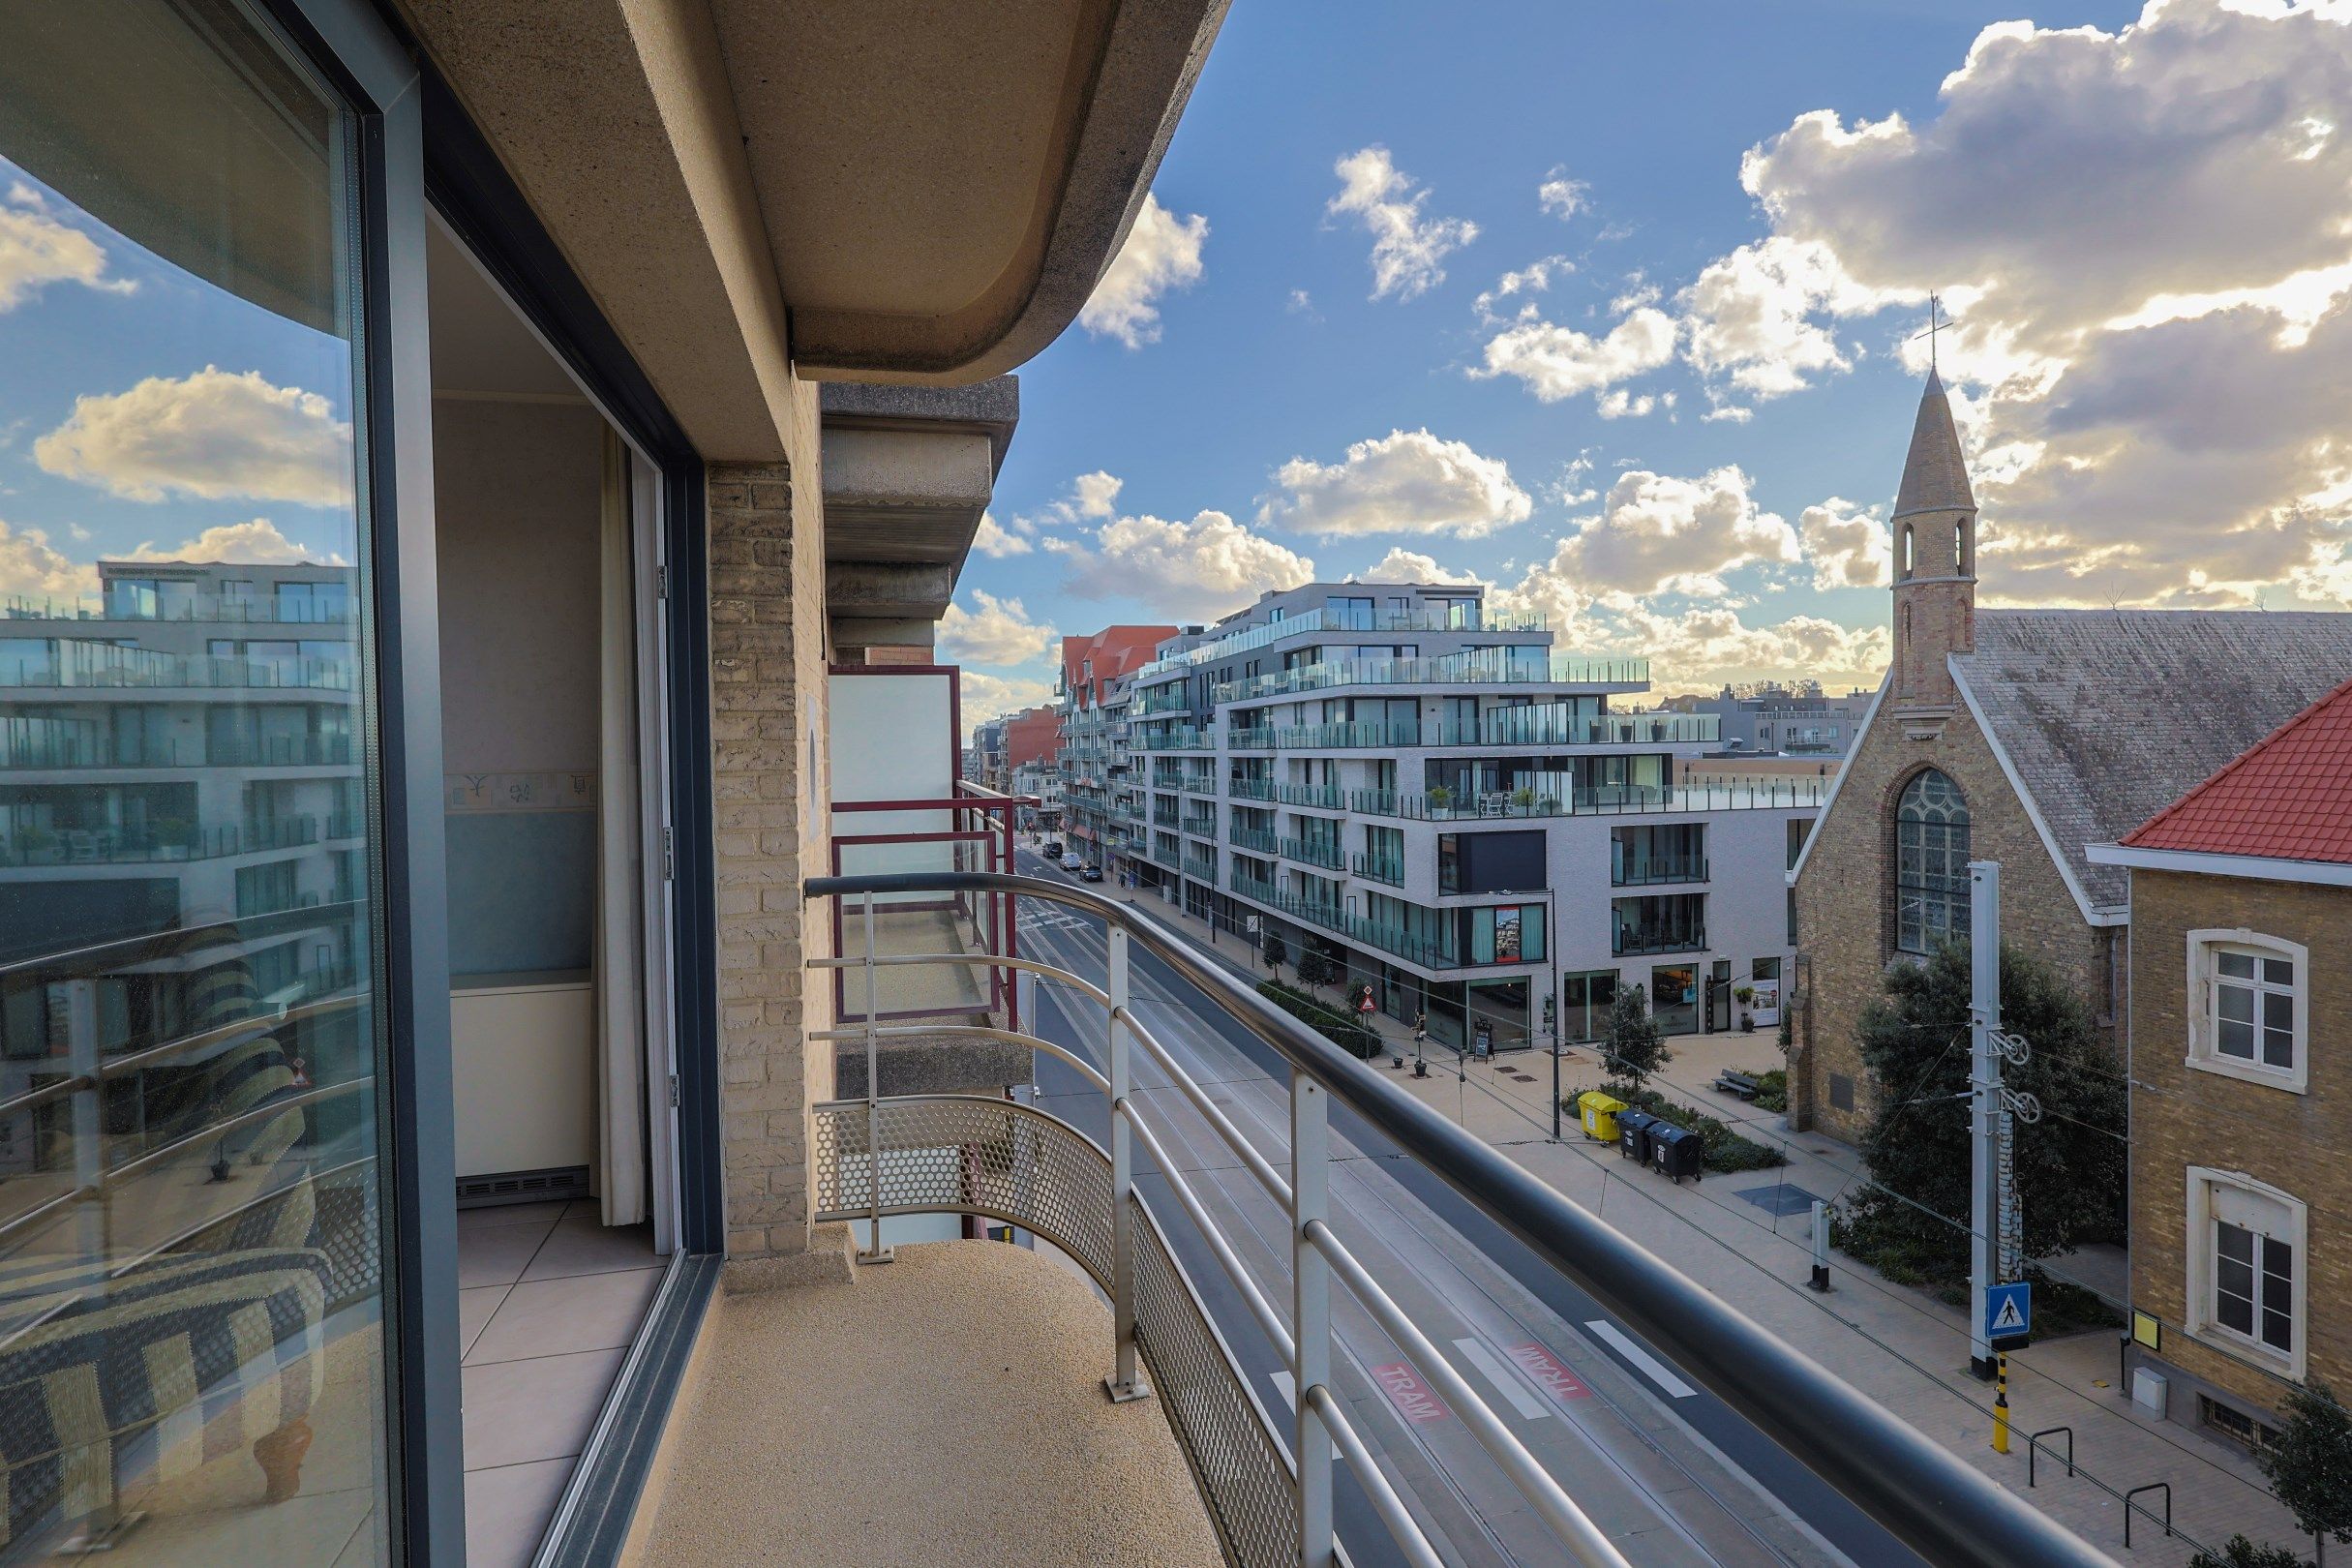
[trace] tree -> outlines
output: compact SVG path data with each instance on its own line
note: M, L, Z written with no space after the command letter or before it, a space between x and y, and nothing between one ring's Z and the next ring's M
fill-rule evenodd
M1640 985L1619 986L1612 1004L1605 1040L1608 1068L1640 1089L1649 1075L1672 1059L1655 1022L1648 1011L1646 994Z
M2234 1534L2220 1551L2200 1551L2190 1558L2189 1568L2310 1568L2308 1561L2293 1550L2281 1547L2255 1544L2243 1534Z
M1857 1042L1879 1099L1862 1145L1874 1187L1852 1199L1845 1217L1854 1251L1901 1259L1906 1272L1933 1284L1964 1280L1968 1272L1972 1159L1969 1105L1971 958L1966 942L1947 944L1924 963L1892 963L1883 978L1883 994L1864 1011ZM2002 1027L2027 1040L2031 1056L2023 1067L2004 1067L2004 1081L2040 1101L2042 1120L2014 1127L2014 1182L2022 1209L2024 1250L2029 1258L2052 1255L2115 1232L2126 1177L2126 1093L2114 1062L2098 1044L2089 1007L2049 965L2014 948L2005 947L2001 958Z
M1277 970L1287 960L1287 950L1282 938L1278 934L1270 932L1265 936L1262 952L1269 969Z
M1310 944L1302 947L1297 963L1297 973L1300 982L1312 990L1318 990L1323 986L1337 981L1341 977L1340 968L1328 954Z
M2300 1528L2315 1537L2333 1536L2339 1544L2352 1544L2352 1417L2326 1383L2313 1379L2288 1392L2278 1434L2256 1451L2254 1460L2281 1503L2293 1514Z

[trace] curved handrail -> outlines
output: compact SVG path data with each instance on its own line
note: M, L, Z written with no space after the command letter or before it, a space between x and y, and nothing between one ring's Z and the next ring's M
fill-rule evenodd
M1818 1363L1727 1306L1660 1259L1280 1010L1146 912L1099 892L1024 875L976 872L914 872L809 878L806 897L986 890L1025 895L1085 911L1125 932L1210 998L1295 1070L1307 1074L1608 1310L1631 1321L1686 1374L1746 1419L1829 1486L1931 1563L2004 1568L2044 1564L2102 1568L2108 1557L1879 1406Z

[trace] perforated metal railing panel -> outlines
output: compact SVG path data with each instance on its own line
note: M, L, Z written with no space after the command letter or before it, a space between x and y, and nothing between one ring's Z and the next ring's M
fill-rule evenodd
M818 1221L862 1220L873 1214L874 1171L880 1169L882 1215L950 1212L978 1214L1028 1229L1069 1251L1107 1291L1112 1274L1111 1172L1107 1155L1074 1127L1031 1107L1001 1100L942 1096L885 1099L877 1102L881 1156L871 1157L866 1101L835 1101L816 1106L812 1157ZM1152 1213L1137 1196L1135 1297L1138 1345L1158 1402L1196 1479L1228 1561L1240 1568L1275 1568L1297 1559L1298 1522L1294 1473Z
M1132 1199L1140 1221L1136 1227L1135 1292L1138 1348L1153 1379L1154 1390L1206 1497L1228 1561L1249 1568L1274 1568L1298 1561L1299 1528L1295 1474L1288 1458L1268 1431L1227 1349L1209 1320L1149 1210L1138 1196Z

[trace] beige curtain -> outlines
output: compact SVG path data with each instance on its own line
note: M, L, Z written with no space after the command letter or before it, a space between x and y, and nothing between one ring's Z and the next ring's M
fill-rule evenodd
M646 1059L643 1033L640 833L637 784L635 635L628 451L613 431L603 432L599 670L600 709L595 988L600 1122L598 1185L605 1224L633 1225L648 1217L645 1174L645 1103Z

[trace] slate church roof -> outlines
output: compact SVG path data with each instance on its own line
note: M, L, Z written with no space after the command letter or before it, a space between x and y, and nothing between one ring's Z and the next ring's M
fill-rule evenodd
M2352 864L2352 680L2347 680L2120 841L2131 848Z
M2129 898L2125 867L2090 863L2085 845L2117 842L2352 676L2352 615L2323 612L1977 610L1974 618L1975 651L1950 657L1963 696L2032 809L2048 848L2090 910L2122 910Z

